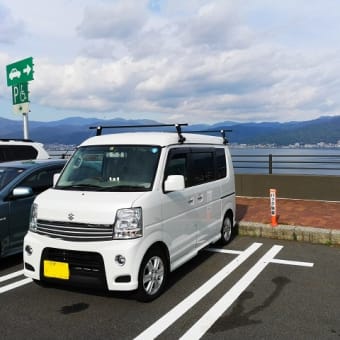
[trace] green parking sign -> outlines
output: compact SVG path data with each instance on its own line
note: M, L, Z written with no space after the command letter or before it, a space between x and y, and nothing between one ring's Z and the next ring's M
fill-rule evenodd
M23 83L17 84L12 86L12 97L13 105L20 104L24 103L29 102L29 98L28 83L26 82L27 83Z
M13 86L17 84L24 83L33 80L33 59L34 58L31 57L24 59L6 66L7 80L7 85L9 86Z

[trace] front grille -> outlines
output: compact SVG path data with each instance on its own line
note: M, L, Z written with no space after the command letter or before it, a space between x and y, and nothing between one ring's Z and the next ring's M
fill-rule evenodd
M107 241L112 240L113 232L113 225L101 224L93 224L81 223L65 222L55 221L41 220L37 220L37 228L36 232L40 234L64 240L73 241Z
M43 276L43 261L46 260L68 263L70 272L70 278L68 282L70 284L74 283L79 284L83 283L86 285L97 284L106 287L105 271L103 258L99 253L93 252L78 251L52 248L45 248L42 253L41 270L41 276L46 281L55 281L55 279L47 278Z

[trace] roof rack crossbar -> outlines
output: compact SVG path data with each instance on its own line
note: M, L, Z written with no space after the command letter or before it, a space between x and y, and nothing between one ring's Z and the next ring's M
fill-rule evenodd
M230 129L222 129L220 130L207 130L191 131L187 131L185 132L192 133L220 133L222 137L224 146L225 145L229 142L226 136L226 132L232 132L232 130Z
M122 128L120 129L129 128L142 128L161 127L175 127L178 135L178 141L179 143L183 143L185 141L185 137L183 137L181 129L181 126L188 126L188 124L186 123L182 123L180 124L161 124L141 125L130 125L104 126L98 125L100 126L90 126L89 129L96 129L96 136L100 136L102 134L102 130L108 128Z
M161 124L139 125L127 125L105 126L101 126L103 125L95 126L90 126L89 129L96 129L96 136L100 136L102 134L102 130L105 129L110 128L114 129L121 128L119 129L132 128L144 128L167 127L175 127L178 135L178 142L182 144L185 140L185 138L182 134L182 126L188 126L188 124L186 123L182 123L178 124ZM210 130L188 131L185 132L189 133L220 133L222 137L223 141L223 144L228 144L228 140L226 136L226 132L232 132L232 130L230 129L223 129L219 130Z
M0 138L0 141L14 141L29 142L33 142L33 140L29 139L13 138Z

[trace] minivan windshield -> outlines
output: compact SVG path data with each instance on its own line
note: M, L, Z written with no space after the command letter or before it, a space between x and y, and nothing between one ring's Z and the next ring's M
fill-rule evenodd
M66 166L57 183L56 188L65 190L110 191L150 191L152 187L158 163L161 148L159 146L147 145L99 145L94 146L85 146L78 148Z

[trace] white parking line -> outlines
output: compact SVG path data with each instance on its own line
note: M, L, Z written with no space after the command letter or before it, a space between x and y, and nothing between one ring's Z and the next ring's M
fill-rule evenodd
M32 282L32 279L28 278L25 278L7 285L0 287L0 294L4 293L11 290ZM19 276L23 275L24 271L25 270L21 270L14 272L0 277L0 282L4 282L12 279Z
M14 272L10 274L5 275L1 277L0 278L0 282L3 282L11 279L18 276L23 275L24 271L25 270L20 270L15 272Z
M188 339L192 340L195 339L200 339L217 320L231 305L241 294L256 278L272 260L275 256L283 247L283 246L274 245L243 277L206 313L179 339L184 340Z
M33 281L32 280L31 278L26 278L19 281L17 281L11 284L5 285L7 286L0 287L0 294L4 293L8 291L19 287L29 283Z
M236 254L237 255L242 253L243 251L230 250L226 249L212 248L208 248L204 250L217 253L234 254Z
M254 243L249 247L243 251L233 260L212 277L205 283L166 314L144 331L135 338L135 340L155 339L159 335L190 309L197 303L207 294L212 290L230 274L236 269L254 253L258 249L262 246L262 243Z
M308 262L292 261L276 259L273 259L269 262L279 264L293 265L297 266L312 267L314 266L314 263Z

